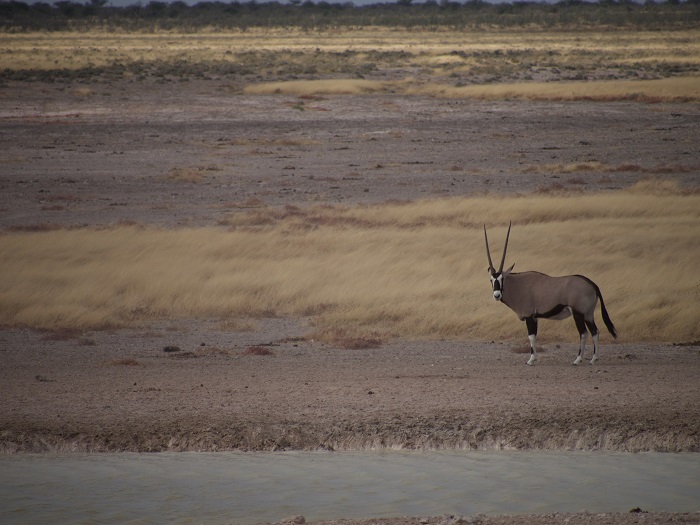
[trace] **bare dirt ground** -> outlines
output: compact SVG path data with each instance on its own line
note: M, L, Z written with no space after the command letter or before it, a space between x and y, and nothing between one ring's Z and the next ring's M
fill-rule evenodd
M300 338L308 329L301 320L271 319L261 321L258 332L224 333L214 323L166 324L139 331L96 332L60 341L60 334L8 330L2 333L2 385L10 394L2 404L2 445L5 451L224 450L411 448L514 448L697 451L700 447L700 351L697 347L644 344L605 345L597 365L570 366L577 350L574 344L549 345L536 368L524 366L528 356L513 352L513 343L396 341L375 349L345 350Z
M697 186L700 167L696 145L700 110L696 104L663 104L457 100L391 96L332 96L307 99L291 96L250 96L235 94L228 83L211 80L163 84L124 81L110 84L10 83L0 90L0 229L46 225L100 225L134 221L169 226L215 225L230 212L255 206L374 203L435 197L472 195L486 192L507 194L567 190L591 191L624 188L642 178L671 178L686 186Z
M512 351L524 342L393 341L377 349L343 350L302 337L310 332L307 319L261 319L255 332L228 332L216 321L166 322L140 329L84 333L43 333L23 328L0 331L0 386L0 448L3 452L208 450L357 449L372 447L437 448L513 448L700 451L700 348L690 345L630 343L604 344L598 364L571 367L577 348L573 341L547 341L538 367L525 367L527 356ZM516 194L537 191L594 191L624 188L644 177L671 178L696 189L700 167L696 148L700 111L693 104L574 103L454 100L387 96L269 97L234 95L222 81L153 84L126 81L84 88L76 85L12 83L0 89L0 227L7 231L137 223L171 226L219 226L229 214L257 206L368 203L484 193ZM673 514L587 515L490 519L490 523L636 523L699 522L698 516ZM504 308L504 322L514 321ZM407 519L382 523L415 523Z

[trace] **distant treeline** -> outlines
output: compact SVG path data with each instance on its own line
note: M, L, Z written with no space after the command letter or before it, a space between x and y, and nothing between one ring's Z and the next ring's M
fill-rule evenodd
M360 6L350 3L336 3L293 0L289 3L267 2L201 2L191 6L181 1L170 2L154 1L122 7L107 6L107 0L92 0L86 4L64 0L52 4L44 3L28 4L16 1L0 1L0 31L53 31L98 29L107 30L146 31L169 30L194 31L203 29L218 30L244 30L248 28L291 27L305 29L326 29L336 27L356 27L379 26L423 29L441 27L454 28L555 28L626 27L640 29L700 28L700 0L635 3L630 1L602 0L597 3L567 0L554 4L527 1L502 4L490 4L481 0L469 0L463 3L444 0L415 3L411 0Z

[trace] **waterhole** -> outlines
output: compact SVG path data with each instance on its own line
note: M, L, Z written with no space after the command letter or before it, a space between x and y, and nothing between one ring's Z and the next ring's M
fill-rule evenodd
M626 512L638 506L645 510L690 512L700 510L700 454L654 454L532 452L388 452L175 453L131 454L20 455L0 457L0 524L161 524L247 524L279 520L294 515L303 514L307 520L403 516L548 513L555 512Z

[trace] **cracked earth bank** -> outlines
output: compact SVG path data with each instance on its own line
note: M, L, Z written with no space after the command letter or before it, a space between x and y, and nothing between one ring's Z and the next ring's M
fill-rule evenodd
M521 342L393 341L377 349L343 350L302 337L312 331L306 319L262 319L254 332L226 332L214 321L164 322L146 328L61 335L13 328L0 332L2 402L0 406L0 448L3 452L328 449L401 448L485 448L586 449L628 451L700 451L700 347L636 343L603 344L601 360L595 365L569 366L577 351L574 342L548 343L537 368L525 367L527 356L513 351ZM587 191L623 188L644 177L673 178L685 186L697 186L698 164L694 144L700 122L697 105L683 104L492 102L383 96L319 98L232 96L223 84L191 82L186 85L94 85L87 92L60 85L14 84L3 87L0 121L0 227L12 230L137 222L170 227L216 225L228 214L263 203L269 206L379 202L488 192L510 194L560 188ZM590 515L488 518L490 523L633 523L698 522L698 516L672 514ZM538 165L584 165L571 173L540 170ZM413 519L381 522L409 525Z

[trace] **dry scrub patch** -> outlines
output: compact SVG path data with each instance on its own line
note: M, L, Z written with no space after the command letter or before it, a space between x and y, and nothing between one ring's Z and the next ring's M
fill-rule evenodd
M107 362L107 365L112 366L125 366L129 367L136 366L143 366L138 360L131 358L121 358L119 359L114 359Z
M211 165L207 166L178 167L171 169L167 177L172 180L182 182L199 183L203 182L214 172L222 171L222 167Z
M377 27L369 28L335 28L331 31L305 31L292 29L183 33L154 31L149 33L89 32L24 33L6 34L0 54L0 71L6 70L15 79L92 79L109 82L119 79L164 83L199 78L231 80L230 93L287 93L311 97L319 94L398 93L446 97L494 99L511 98L557 100L632 100L652 102L698 100L699 30L655 31L618 30L532 31L492 29L485 31L457 31L441 28L404 30ZM89 101L97 92L87 86L73 90L72 95Z
M243 91L247 94L267 95L276 94L281 94L302 96L321 95L366 94L386 92L396 89L396 84L392 83L358 79L333 79L331 80L299 80L275 82L256 84L248 87Z
M261 346L253 346L245 349L242 353L243 355L256 356L270 356L274 355L274 352L268 348Z
M4 34L4 46L9 52L0 55L0 68L29 69L79 68L89 66L102 66L117 62L124 64L136 61L148 63L158 60L181 63L223 61L254 67L262 65L275 54L283 54L286 61L293 61L308 57L309 65L328 52L337 60L352 58L359 63L392 61L385 65L403 65L402 60L418 63L423 66L434 64L444 67L468 66L472 67L489 63L482 58L496 59L504 63L515 64L532 60L546 66L578 66L600 62L635 64L643 63L672 65L700 63L698 30L656 31L616 30L546 31L498 30L464 32L444 29L428 30L372 27L368 28L335 28L329 31L287 29L271 30L250 28L244 31L183 33L171 32L132 32L128 33L93 31L71 32L29 32Z
M248 86L244 91L248 94L324 95L386 93L454 98L471 98L483 100L514 99L542 101L575 101L586 100L603 102L618 101L633 101L653 103L666 102L694 102L700 100L700 76L689 76L664 79L644 80L569 81L555 82L522 82L492 83L484 85L453 86L442 83L428 82L418 82L412 79L397 81L382 81L349 79L319 80L299 80L264 83Z
M626 163L615 165L611 165L597 161L588 162L545 164L541 164L528 166L523 169L523 173L557 173L568 174L580 172L593 172L616 173L632 172L635 173L647 173L651 175L674 173L689 173L698 170L700 166L696 165L685 165L681 164L665 165L658 165L651 167L644 167L635 163ZM638 185L631 191L639 191L649 187L649 184L659 185L661 181L654 179L649 179L644 181L642 185ZM678 188L671 183L669 187L671 192L678 192Z

